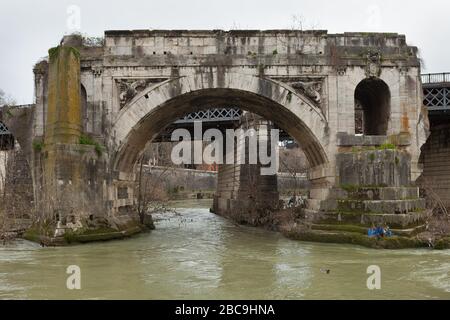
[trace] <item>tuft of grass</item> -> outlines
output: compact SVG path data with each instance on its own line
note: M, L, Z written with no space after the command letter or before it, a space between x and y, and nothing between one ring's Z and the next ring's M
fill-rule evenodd
M33 141L32 145L34 150L38 152L41 152L44 147L44 142L40 141Z
M91 145L95 147L95 150L98 156L101 156L103 152L103 146L102 146L96 141L90 137L82 134L79 140L79 144L84 145Z
M396 146L394 144L390 143L386 143L382 144L379 148L379 149L384 150L395 150L396 148Z

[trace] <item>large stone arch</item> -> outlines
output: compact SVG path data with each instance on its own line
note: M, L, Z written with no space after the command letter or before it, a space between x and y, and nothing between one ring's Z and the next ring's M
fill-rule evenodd
M260 115L278 124L300 143L312 167L328 163L327 147L329 139L328 125L326 119L320 109L311 101L287 85L269 78L236 73L226 73L222 74L214 73L207 76L203 74L198 74L171 79L150 87L143 91L119 111L112 127L112 164L115 171L129 173L146 143L156 137L162 129L185 114L209 105L237 106Z

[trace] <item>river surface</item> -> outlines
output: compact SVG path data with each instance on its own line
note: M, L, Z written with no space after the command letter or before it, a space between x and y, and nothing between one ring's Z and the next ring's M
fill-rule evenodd
M129 239L57 248L43 248L31 242L22 240L0 247L0 299L237 299L450 299L450 251L434 251L426 249L389 251L368 249L357 246L308 243L289 240L279 234L255 228L239 226L209 212L206 201L183 201L176 204L178 214L157 215L156 230ZM66 286L67 277L66 270L69 265L78 265L81 271L81 290L69 290ZM366 283L368 276L367 267L371 265L378 265L381 270L381 290L368 290Z

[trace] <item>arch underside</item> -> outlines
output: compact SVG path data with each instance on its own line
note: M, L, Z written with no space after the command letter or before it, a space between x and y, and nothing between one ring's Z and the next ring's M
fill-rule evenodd
M276 88L277 94L275 98L270 98L263 92L254 92L241 88L202 88L198 90L193 90L180 94L175 94L168 99L152 106L152 91L158 91L156 99L160 100L164 92L157 88L151 89L143 93L122 110L114 126L117 130L126 124L130 126L129 130L122 131L123 140L115 141L118 146L114 159L115 170L122 172L131 172L146 144L156 138L163 129L186 114L196 111L213 107L238 107L242 109L259 115L268 120L272 121L294 138L301 146L308 160L311 167L329 162L322 141L326 138L327 132L326 121L308 101L300 99L286 88ZM287 107L282 104L283 102L290 105ZM268 91L274 91L271 87ZM134 125L129 124L134 121Z

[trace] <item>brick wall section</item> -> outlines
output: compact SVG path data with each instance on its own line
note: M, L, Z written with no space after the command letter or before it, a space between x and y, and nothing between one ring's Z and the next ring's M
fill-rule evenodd
M7 214L7 217L17 219L28 219L33 209L33 187L30 167L26 159L24 152L18 148L9 152L6 163L5 172L5 192L2 196L2 198L5 202L3 205L4 209Z
M441 198L447 207L450 208L450 124L446 125L441 125L434 127L432 125L431 135L422 149L422 161L424 169L420 182L429 184L433 189Z

